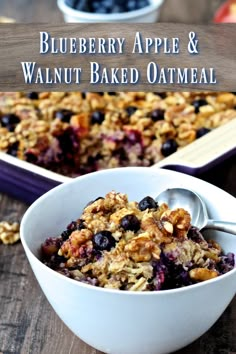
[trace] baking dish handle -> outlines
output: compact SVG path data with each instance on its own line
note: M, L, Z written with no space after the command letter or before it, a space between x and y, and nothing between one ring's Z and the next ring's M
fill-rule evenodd
M163 167L190 173L196 170L200 170L218 160L223 159L228 155L236 150L236 115L235 118L226 124L215 129L211 132L202 137L190 144L180 149L176 152L157 163L152 166L153 168L158 167L158 168Z

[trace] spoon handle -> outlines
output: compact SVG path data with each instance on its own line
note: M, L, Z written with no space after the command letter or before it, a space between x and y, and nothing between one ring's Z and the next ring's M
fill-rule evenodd
M203 228L210 229L214 229L222 231L229 233L234 234L236 235L236 224L235 222L219 221L212 220L208 220L207 225Z

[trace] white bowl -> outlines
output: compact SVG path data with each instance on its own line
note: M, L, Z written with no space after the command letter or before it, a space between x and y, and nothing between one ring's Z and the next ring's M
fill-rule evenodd
M150 5L143 8L143 9L127 12L122 13L106 14L97 14L75 10L68 6L65 2L65 0L57 0L58 7L63 12L65 22L87 22L85 23L94 22L100 23L103 22L123 22L132 23L130 22L136 23L140 22L145 23L149 23L156 22L159 17L160 8L164 0L150 0Z
M48 300L58 315L70 329L84 341L102 352L116 354L163 354L175 351L187 345L195 340L208 330L220 316L235 295L236 287L236 268L228 273L212 280L178 289L155 292L129 292L101 288L81 283L57 273L44 265L39 259L40 244L48 237L59 234L71 220L79 217L83 208L88 202L113 190L120 192L127 193L130 200L140 200L145 196L150 195L154 197L161 191L169 187L180 187L191 188L201 195L207 204L208 211L210 216L220 220L235 220L236 199L220 189L203 181L187 175L171 171L153 168L133 167L107 170L89 174L55 188L37 200L28 210L23 218L21 226L21 239L28 258L37 279ZM209 234L222 245L225 252L236 252L236 237L231 235L213 231Z

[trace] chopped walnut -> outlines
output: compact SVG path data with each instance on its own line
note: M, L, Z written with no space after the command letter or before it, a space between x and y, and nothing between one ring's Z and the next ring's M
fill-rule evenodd
M58 253L60 255L65 257L66 258L74 257L78 257L81 255L81 251L80 247L88 241L92 239L93 234L90 230L86 229L81 229L83 230L79 230L73 231L68 240L65 241L61 247Z
M5 244L13 244L20 240L19 227L19 223L15 222L14 223L10 223L5 221L1 221L3 222L0 222L0 241Z
M167 222L168 227L172 232L172 229L169 224L173 225L173 235L178 238L182 238L186 237L188 231L191 225L191 218L189 213L185 210L181 208L179 208L175 210L168 210L163 213L161 217L161 221L163 225L163 226L166 230L165 226Z
M212 279L217 277L218 276L218 272L213 270L211 270L204 268L196 268L189 271L190 278L196 281L204 281Z
M159 246L151 239L149 234L147 232L139 235L140 236L135 237L128 242L125 247L124 250L129 257L136 262L145 262L149 261L152 257L155 259L159 259L161 251Z

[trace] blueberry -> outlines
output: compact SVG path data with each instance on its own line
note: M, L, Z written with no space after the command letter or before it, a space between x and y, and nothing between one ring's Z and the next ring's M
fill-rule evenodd
M158 204L152 197L148 196L144 198L139 202L138 206L141 211L143 211L147 209L156 209L158 208Z
M81 230L86 228L86 226L84 224L84 220L80 219L77 221L77 227L76 225L77 230Z
M116 5L116 1L112 0L102 0L102 5L108 9L110 10Z
M12 156L16 157L17 155L19 144L18 140L17 142L13 143L12 145L8 147L7 154L11 155Z
M132 106L130 106L126 108L126 111L129 117L131 116L136 112L137 108L138 107Z
M61 233L61 236L63 241L67 240L72 233L73 231L77 230L81 230L86 228L84 224L84 220L80 219L76 221L73 221L68 225L66 230Z
M37 92L31 92L27 94L27 96L28 98L33 100L37 100L39 96Z
M161 109L155 109L155 110L151 112L151 118L153 122L160 121L158 120L163 120L164 118L165 110Z
M165 99L167 96L166 92L154 92L154 94L159 96L163 99Z
M162 155L165 157L166 157L177 151L178 145L174 139L170 139L168 140L162 144L161 151Z
M104 197L99 197L89 202L88 203L85 207L85 208L89 206L90 205L91 205L95 202L100 199L104 199Z
M97 12L95 11L99 10L100 5L101 5L99 1L93 1L95 2L91 3L92 11L90 12Z
M189 230L187 235L189 239L193 240L194 242L199 243L204 242L204 240L203 236L198 228L197 228L193 226L189 228Z
M70 8L75 8L78 2L78 0L66 0L65 2L67 6L72 7Z
M88 5L88 1L86 0L77 0L74 6L75 9L79 11L85 11L85 12L89 11Z
M95 13L104 14L108 14L110 12L109 9L103 6L100 6L95 12L94 10Z
M109 251L111 248L115 247L116 242L110 231L104 230L99 232L98 232L94 235L93 240L94 247L98 250L102 251L105 250Z
M92 113L91 118L91 123L94 124L99 124L99 125L103 123L101 122L103 122L105 118L105 114L103 112L99 111L96 111Z
M43 255L43 256L48 257L54 254L56 254L61 246L61 238L57 238L52 237L48 238L47 238L42 245L41 248Z
M65 122L69 123L72 115L75 113L70 110L66 109L62 109L60 110L55 113L55 117L59 119L63 122Z
M72 232L71 230L66 230L62 232L61 235L62 240L65 241L68 239Z
M127 2L127 0L116 0L116 4L120 6L125 6L125 5Z
M127 2L127 9L128 11L132 11L136 10L136 0L131 0Z
M61 256L60 256L57 254L53 254L45 264L49 267L55 270L60 270L65 276L70 277L70 274L68 269L66 268L64 268L64 265L66 262L67 261L65 257ZM63 263L63 268L61 268L61 263L62 265Z
M77 153L78 149L78 145L77 136L76 136L74 131L73 128L69 127L68 129L64 130L62 134L58 136L57 137L61 151L61 157L62 157L67 160L72 160L74 154Z
M205 99L198 99L200 100L196 100L192 102L193 107L194 105L196 115L198 112L199 114L200 108L201 107L209 104L208 103Z
M137 7L135 8L140 9L141 9L149 5L149 1L147 0L139 0L137 3Z
M210 132L210 129L206 128L202 127L204 128L199 128L201 129L197 130L196 134L196 138L199 138L205 135Z
M122 6L116 5L112 8L112 13L119 13L124 12L124 10Z
M225 257L226 257L225 259L225 263L226 263L232 267L232 269L235 265L235 257L234 253L228 252L230 253L227 253Z
M123 217L120 222L120 226L125 230L127 231L128 230L136 232L140 229L140 222L138 218L134 215L127 215Z
M25 157L26 161L32 163L36 163L38 159L38 158L34 153L30 151L26 151L25 153Z
M13 114L5 114L0 118L0 122L3 127L5 127L10 131L14 131L16 125L20 122L20 119L17 115Z
M119 159L122 164L123 161L127 161L127 154L126 150L122 147L119 148L113 151L112 156L113 156Z
M73 221L67 226L67 230L70 230L71 232L76 230L77 226L77 222L76 221Z
M217 265L217 270L218 270L220 274L224 274L228 272L234 268L235 266L235 255L232 253L228 253L228 254L221 256L221 260L220 261Z

